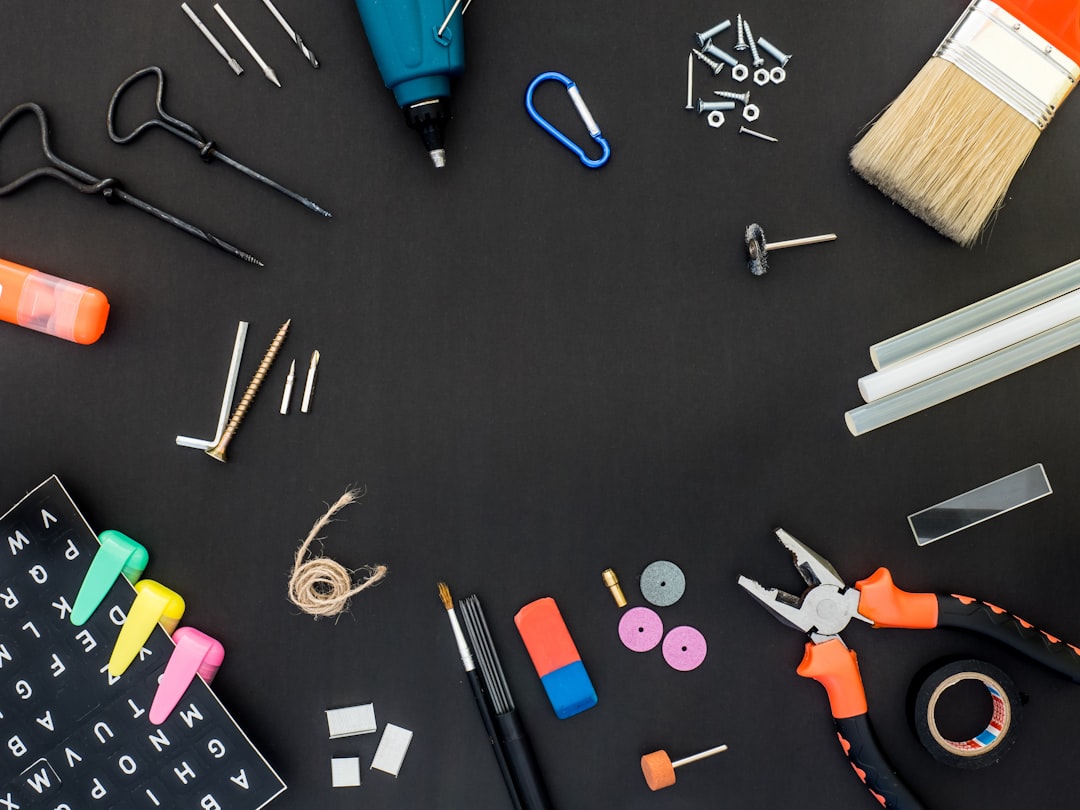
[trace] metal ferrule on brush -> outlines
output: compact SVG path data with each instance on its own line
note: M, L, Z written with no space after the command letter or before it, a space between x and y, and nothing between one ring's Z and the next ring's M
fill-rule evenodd
M1058 108L1074 87L1080 75L1080 66L997 4L988 0L976 0L968 8L938 48L934 55L951 63L977 81L1042 130L1047 126Z

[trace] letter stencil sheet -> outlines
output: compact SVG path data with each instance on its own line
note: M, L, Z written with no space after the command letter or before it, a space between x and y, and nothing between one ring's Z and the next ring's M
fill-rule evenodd
M170 636L158 625L126 673L111 679L106 664L136 590L121 576L84 626L72 625L69 612L98 545L96 536L55 475L38 486L0 519L0 810L81 810L85 808L148 810L258 810L283 791L286 787L202 679L197 676L167 720L158 727L148 722L149 709L173 646Z

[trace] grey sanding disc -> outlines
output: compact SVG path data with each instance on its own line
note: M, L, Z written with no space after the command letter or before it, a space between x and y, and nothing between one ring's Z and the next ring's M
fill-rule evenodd
M685 577L681 569L671 561L659 560L648 565L642 573L640 579L640 587L644 598L653 605L664 607L674 604L681 598L685 590Z

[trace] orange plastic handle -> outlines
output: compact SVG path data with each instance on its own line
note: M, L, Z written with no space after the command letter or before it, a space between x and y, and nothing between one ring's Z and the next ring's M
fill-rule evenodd
M856 583L855 587L861 592L859 612L873 621L875 627L907 628L912 629L930 629L938 626L938 600L935 594L906 592L895 586L890 572L883 566L867 578Z
M844 719L867 714L867 702L855 651L848 649L838 638L818 644L811 642L806 643L804 658L796 670L800 676L816 680L824 686L828 695L832 716L836 719Z
M1020 20L1074 61L1080 62L1080 4L1073 0L995 0L997 4Z

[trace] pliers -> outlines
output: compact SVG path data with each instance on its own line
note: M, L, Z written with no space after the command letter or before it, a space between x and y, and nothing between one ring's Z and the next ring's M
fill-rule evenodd
M897 588L888 569L881 567L869 577L848 587L830 563L781 528L775 531L780 542L791 552L794 564L808 587L800 597L764 585L740 575L738 583L784 623L809 635L804 657L797 669L798 675L819 681L826 690L841 744L855 771L881 806L903 810L921 810L924 806L893 771L878 744L869 721L866 696L855 653L846 646L839 635L853 619L886 628L930 629L937 627L961 628L992 637L1080 684L1080 649L1037 629L1029 623L992 604L956 594L910 593Z

